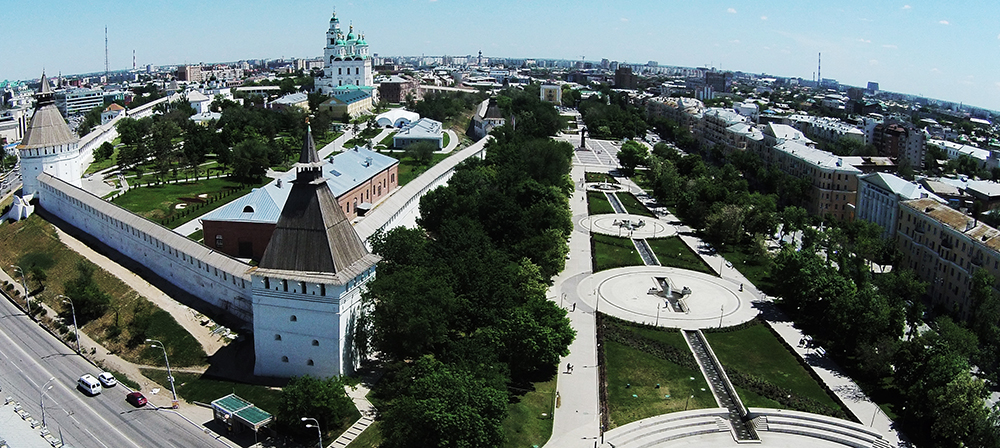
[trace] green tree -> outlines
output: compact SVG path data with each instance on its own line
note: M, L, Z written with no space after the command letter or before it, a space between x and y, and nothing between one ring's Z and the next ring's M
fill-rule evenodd
M428 165L433 159L433 152L439 149L436 144L425 141L418 142L408 145L405 149L405 154L416 162L422 165Z
M328 433L356 417L357 413L352 400L346 393L345 384L340 377L317 378L307 375L300 377L293 377L281 392L281 404L277 413L279 423L284 429L303 438L310 437L315 437L315 432L310 428L305 428L300 418L306 416L316 419L324 433Z
M114 151L114 146L109 142L103 142L94 152L95 160L99 161L103 161L109 159L113 155Z
M469 373L446 365L428 355L416 360L413 366L403 370L397 377L399 395L383 407L383 418L380 424L384 438L381 446L388 448L419 447L443 447L470 448L499 446L504 438L501 423L506 415L507 395L505 391Z
M270 163L267 144L259 138L249 138L234 146L232 153L232 167L233 175L242 182L247 183L255 182L263 178Z
M620 164L627 177L633 175L637 166L646 164L649 152L645 146L635 141L631 140L623 144L617 156Z
M64 284L65 295L69 296L74 302L79 323L82 327L87 322L103 315L107 310L110 304L110 296L99 288L93 278L95 266L85 261L79 261L76 266L78 277Z

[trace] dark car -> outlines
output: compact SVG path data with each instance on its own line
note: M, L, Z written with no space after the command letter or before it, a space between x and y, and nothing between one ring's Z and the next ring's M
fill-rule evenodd
M141 407L147 404L147 399L139 392L131 392L126 396L126 401L136 407Z

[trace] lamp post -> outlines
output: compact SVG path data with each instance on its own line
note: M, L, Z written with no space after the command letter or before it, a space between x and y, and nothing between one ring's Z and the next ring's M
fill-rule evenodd
M63 303L69 303L71 306L75 335L77 349L78 355L81 351L80 350L79 327L78 328L75 312L75 306L72 301L70 297L61 294L56 297L59 298L64 298Z
M314 418L302 417L300 420L304 422L311 421L316 424L311 424L307 423L306 426L308 428L316 428L319 440L318 443L319 448L323 448L322 439L322 435L320 427L318 421Z
M42 387L40 390L40 395L39 399L41 410L42 427L46 426L45 421L45 411L44 407L43 398L46 392L52 388L49 384L55 380L55 377L51 377Z
M25 294L25 301L26 311L30 318L30 309L29 296L29 292L26 287L25 275L21 267L12 264L10 267L14 268L16 272L20 275L22 284L22 288Z
M658 302L656 305L656 321L655 326L658 327L658 322L660 306Z
M175 409L179 407L179 403L178 402L174 384L174 379L172 375L170 367L168 358L163 344L161 341L150 339L146 339L145 342L153 342L156 344L151 344L150 347L157 348L161 348L164 356L166 367L167 367L168 379L171 385L172 396L173 398L172 403L172 407Z
M690 396L686 399L685 406L684 410L686 411L687 410L690 399L694 397L693 395L688 395Z

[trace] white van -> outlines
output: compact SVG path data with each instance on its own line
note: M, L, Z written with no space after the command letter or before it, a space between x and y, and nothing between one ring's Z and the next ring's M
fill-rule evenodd
M93 376L89 374L85 374L79 378L78 383L78 388L82 391L88 395L92 396L102 393L102 388L100 382Z

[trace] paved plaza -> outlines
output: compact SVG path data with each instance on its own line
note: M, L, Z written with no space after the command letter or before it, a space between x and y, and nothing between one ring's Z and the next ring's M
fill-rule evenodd
M735 281L689 270L658 266L640 266L619 268L598 272L582 280L578 286L579 297L588 297L588 305L594 306L602 313L625 320L668 328L693 329L716 328L720 326L731 326L750 321L758 315L758 309L752 305L755 297L749 290L740 291L740 284ZM671 299L666 298L664 282L673 291ZM683 294L687 289L691 292Z
M580 217L575 224L578 231L598 233L613 236L639 239L644 238L664 238L673 236L677 234L676 227L663 221L645 216L622 214L600 214Z

